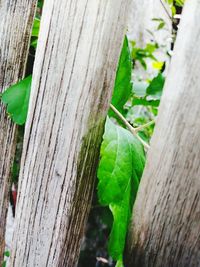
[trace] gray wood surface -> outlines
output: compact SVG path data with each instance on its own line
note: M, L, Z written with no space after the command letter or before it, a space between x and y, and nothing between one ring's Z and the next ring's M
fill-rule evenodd
M26 129L20 177L20 189L12 256L11 265L16 267L23 266L53 266L76 266L79 254L81 239L90 206L99 154L99 149L102 138L103 128L113 88L118 60L126 29L126 22L129 0L59 0L59 6L55 0L45 1L43 12L41 29L34 70L30 108Z
M0 93L23 77L25 72L27 58L33 18L35 11L36 0L0 0ZM16 127L7 116L4 106L0 102L0 261L1 263L5 242L4 243L6 216L8 207L10 180L10 176L15 150Z
M157 124L152 140L145 171L141 183L133 213L133 219L128 239L126 266L147 267L186 267L191 266L196 267L200 266L200 137L200 48L198 44L200 43L200 0L191 0L186 3L175 47L175 50L161 103Z

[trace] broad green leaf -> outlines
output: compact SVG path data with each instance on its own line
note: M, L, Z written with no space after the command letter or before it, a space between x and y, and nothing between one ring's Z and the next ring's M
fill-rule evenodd
M129 97L131 93L132 89L131 77L132 73L132 64L128 41L127 37L125 37L125 38L118 66L118 68L116 76L114 90L112 99L112 103L122 114L123 112L123 108ZM114 116L114 114L111 110L108 115Z
M28 76L28 77L16 84L8 88L2 95L2 101L6 106L7 104L7 112L10 116L11 118L16 124L23 125L26 121L28 109L29 100L31 87L32 76Z
M125 245L127 231L129 223L131 217L132 207L133 202L131 200L131 194L133 194L131 186L131 177L126 190L124 193L122 201L118 204L112 204L109 206L112 212L113 216L113 224L110 236L109 241L108 247L109 253L113 259L118 260L122 259L123 257L123 253ZM137 183L135 186L135 191L139 187ZM134 196L135 198L136 193L137 192L135 192Z
M136 195L139 183L143 170L145 162L144 150L140 143L130 132L123 128L114 124L110 119L107 119L103 141L101 149L101 158L98 170L98 177L99 181L98 186L98 194L99 200L102 205L109 206L113 214L114 219L110 237L109 240L109 254L117 261L122 259L128 225L131 215L132 206Z
M102 205L109 205L113 203L120 203L124 196L124 193L129 183L130 179L133 179L135 184L139 183L138 177L140 177L144 166L143 149L142 145L139 142L129 131L121 127L117 126L109 119L107 119L105 129L104 139L101 148L101 160L99 166L98 173L99 181L98 188L99 200Z
M158 76L155 77L151 82L146 91L148 95L154 96L159 99L160 99L160 98L162 94L163 89L165 81L165 80L164 76L160 73L159 72Z

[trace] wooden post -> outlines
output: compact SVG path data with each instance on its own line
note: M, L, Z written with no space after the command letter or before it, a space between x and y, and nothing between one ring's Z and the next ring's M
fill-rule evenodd
M29 47L29 43L36 4L36 0L27 1L23 0L0 0L0 74L0 93L2 93L6 88L15 83L20 79L24 77L26 63ZM2 260L5 243L4 239L5 235L5 227L9 198L10 176L15 150L15 146L16 126L11 122L6 113L4 106L0 102L0 265Z
M20 177L20 188L17 212L16 225L11 262L11 267L27 266L31 267L40 266L76 266L80 248L80 243L91 202L96 170L99 156L99 149L102 138L103 128L113 88L118 60L126 29L126 20L129 4L128 0L60 0L59 4L53 0L49 0L44 3L41 29L34 70L31 100L24 144Z
M147 165L143 176L133 213L133 221L128 240L126 262L126 266L130 267L163 266L189 266L198 267L200 264L200 240L199 236L200 230L200 145L200 75L200 49L198 45L200 42L200 26L199 22L200 12L200 0L191 0L186 2L175 48L175 50L161 103L156 129L152 141L151 148L148 155Z

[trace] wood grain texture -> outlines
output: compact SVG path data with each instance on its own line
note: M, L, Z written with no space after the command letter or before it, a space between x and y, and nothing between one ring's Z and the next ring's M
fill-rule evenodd
M200 137L200 75L200 49L198 44L200 43L200 26L199 22L200 12L200 0L189 0L186 4L175 48L175 53L171 65L160 107L156 129L152 139L151 148L148 154L148 158L147 165L142 180L133 213L133 219L131 228L128 239L126 265L132 267L196 267L200 266Z
M83 234L85 222L87 218L91 200L104 124L112 92L119 55L126 28L126 20L129 1L125 0L60 0L59 4L53 0L45 1L43 12L41 29L34 70L31 100L25 136L20 177L19 194L15 232L11 265L16 267L23 266L44 266L60 267L67 266L71 267L76 266L79 254L81 238Z
M35 11L36 0L27 1L23 0L0 0L0 74L0 93L2 93L6 88L15 83L24 76L28 52L30 35L31 33L32 23ZM8 191L10 186L9 181L15 150L15 145L16 127L7 116L4 106L0 102L0 262L1 262L4 249L4 244L5 226L9 195Z

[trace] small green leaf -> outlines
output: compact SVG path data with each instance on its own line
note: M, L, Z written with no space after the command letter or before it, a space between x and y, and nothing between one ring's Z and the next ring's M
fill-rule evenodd
M157 30L160 30L164 28L165 26L165 22L161 22L161 24L160 22L157 28Z
M32 37L38 37L39 33L40 25L40 19L36 18L35 17L32 31Z
M148 95L154 96L159 99L160 99L160 98L162 94L163 89L165 81L165 80L164 76L160 73L159 72L158 76L155 77L151 82L146 91Z
M131 75L132 77L132 64L128 41L127 37L125 37L125 38L120 58L117 71L114 89L112 100L112 104L122 113L123 113L123 108L125 104L129 98L130 95L132 90ZM111 110L109 113L110 116L115 116L114 114Z
M9 257L10 257L10 252L9 251L5 251L4 254L4 256Z
M99 181L98 186L98 195L100 203L105 206L109 206L112 212L114 220L109 240L109 252L113 259L117 261L122 259L128 225L130 220L133 203L136 196L139 183L143 170L145 162L144 150L140 143L130 132L123 128L115 125L110 119L107 119L106 124L104 137L101 149L101 158L98 170L98 177Z
M26 121L28 109L29 100L31 87L32 76L28 76L28 77L16 84L7 89L2 95L2 101L6 106L7 104L7 112L10 116L11 118L16 124L23 125Z

